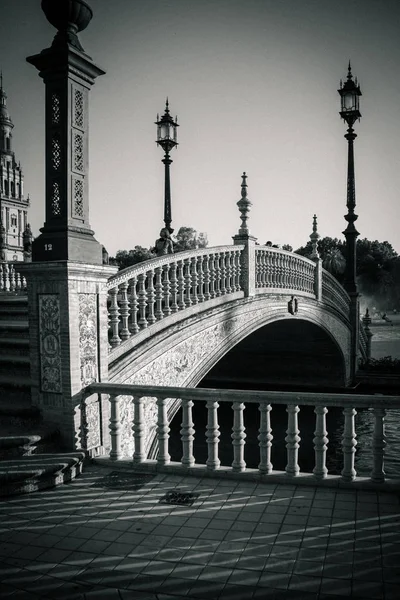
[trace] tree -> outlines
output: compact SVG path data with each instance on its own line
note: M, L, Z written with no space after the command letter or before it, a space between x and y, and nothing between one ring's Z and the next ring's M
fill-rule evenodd
M154 257L154 254L148 249L138 245L133 248L135 249L127 250L118 250L115 257L110 259L110 262L113 262L118 265L120 270L121 270Z
M292 246L288 244L284 244L282 247L282 249L290 252L293 252L293 248Z
M194 228L190 227L181 227L176 235L176 241L174 244L174 251L177 252L198 248L204 248L208 246L208 241L207 234L202 232L198 233Z
M343 255L339 248L332 248L327 251L323 260L322 265L325 269L335 276L336 278L341 279L339 276L343 274L345 270L346 264L346 260Z

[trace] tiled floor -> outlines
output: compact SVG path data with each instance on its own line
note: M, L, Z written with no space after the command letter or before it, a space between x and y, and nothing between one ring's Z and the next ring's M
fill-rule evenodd
M82 476L69 485L0 502L0 598L21 599L42 598L66 599L175 600L181 598L235 600L259 599L336 600L346 597L393 600L400 598L400 505L398 496L386 493L342 491L159 475L140 480L126 473L110 477L111 469L89 464ZM160 499L171 489L198 494L192 506L182 506L160 503Z

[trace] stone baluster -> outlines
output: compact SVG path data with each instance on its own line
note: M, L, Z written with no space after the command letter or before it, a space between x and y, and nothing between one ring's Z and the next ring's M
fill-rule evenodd
M260 251L256 250L255 255L255 287L257 288L261 287L260 282L260 273L261 259L261 255Z
M232 263L233 259L233 255L231 252L227 251L225 254L226 268L226 293L229 294L233 292L234 291L233 276L233 265Z
M271 462L271 452L273 436L270 421L270 413L272 409L271 404L259 403L260 419L260 425L258 438L260 453L260 461L258 468L261 474L268 474L272 472L273 466Z
M5 276L4 267L2 263L0 263L0 291L5 291L5 285L4 278Z
M205 257L203 256L198 256L197 259L197 264L198 286L198 302L204 302L205 297L204 292L204 275L203 264L205 261Z
M178 276L177 280L178 286L178 309L182 311L185 307L185 284L184 269L184 265L182 260L178 260Z
M326 456L328 440L326 426L326 415L328 411L326 407L320 406L316 406L314 410L316 417L316 425L313 439L315 455L315 466L313 470L316 479L322 479L326 478L328 471L326 464Z
M209 259L209 255L205 255L204 258L203 270L203 274L204 280L203 278L204 286L204 300L206 301L210 299L211 298L210 287L210 278Z
M121 439L120 433L121 431L120 403L119 400L120 400L119 396L114 395L110 395L109 399L111 407L110 414L110 435L111 441L110 460L116 461L122 458Z
M348 482L353 481L356 477L356 471L354 467L355 463L355 456L357 441L356 442L355 423L355 416L357 413L355 408L343 408L344 420L344 432L342 437L343 467L341 474L343 480Z
M286 473L291 476L297 476L300 471L298 463L298 455L299 443L301 439L299 435L300 432L298 428L298 417L299 407L295 405L288 405L286 409L288 416L288 428L286 432L287 434L285 438L287 451L287 460Z
M371 480L376 483L382 483L385 481L384 460L384 453L386 444L385 433L385 416L386 412L384 408L373 408L374 420L374 425L373 442L372 446L373 450L373 467L371 475Z
M283 256L281 253L277 253L278 274L278 286L279 288L283 288L285 287L284 274L284 267Z
M129 324L129 316L130 312L129 309L128 292L127 294L129 283L126 281L121 283L119 287L120 295L120 300L119 304L120 308L120 313L121 325L120 338L124 341L130 337Z
M169 273L170 265L167 264L163 266L162 282L163 290L162 295L163 293L163 314L166 316L170 315L172 311L173 312L170 306L170 299L176 306L176 308L175 313L178 309L176 302L177 296L177 288L174 289L174 298L172 297L171 290L171 284L169 278ZM176 273L176 266L174 262L175 271Z
M214 256L214 262L215 284L215 295L216 297L220 297L222 295L221 290L221 275L220 260L220 256L217 252Z
M244 403L237 402L233 402L232 407L234 414L232 433L231 436L233 448L233 454L234 458L232 464L232 472L241 472L245 471L246 465L244 458L244 449L246 434L244 425L243 412L245 408Z
M263 287L272 287L272 253L264 250L263 254L262 279Z
M157 321L161 320L164 316L163 309L163 292L162 271L162 267L156 267L154 273L155 271L155 317Z
M134 407L134 421L133 426L134 442L134 446L133 463L143 463L146 457L145 450L145 431L144 408L144 397L133 397Z
M147 278L147 321L149 325L153 324L156 320L154 312L155 297L154 282L154 272L152 269L146 272Z
M240 291L241 289L241 282L240 284L241 278L241 255L240 251L236 251L235 254L235 287L236 291Z
M135 334L139 331L139 327L137 321L138 306L137 285L137 280L136 275L129 280L130 290L130 316L131 314L130 323L130 329L131 335Z
M213 400L208 400L206 404L208 415L206 431L206 436L208 448L208 457L206 463L208 470L214 471L220 467L220 461L218 457L218 448L220 435L217 410L219 406L218 402Z
M260 252L260 266L259 264L260 271L259 275L260 279L260 287L265 287L267 286L267 282L268 264L269 255L265 250Z
M210 253L209 257L209 261L210 283L210 298L212 299L216 297L215 275L215 255Z
M183 456L181 461L183 466L187 468L195 466L195 459L193 453L193 446L195 430L192 415L193 401L186 399L182 399L182 420L180 433L181 435Z
M219 258L220 278L220 295L226 295L227 291L226 286L226 271L225 256L225 252L224 254L223 252L219 254Z
M197 261L197 257L192 257L190 263L191 261L191 267L190 271L191 279L191 286L192 292L191 296L192 304L195 305L198 303L198 284Z
M169 437L170 428L168 423L167 410L167 399L162 397L157 398L158 414L158 419L156 433L157 431L158 448L157 463L161 465L165 465L170 463L170 456L168 451Z
M146 274L142 273L138 275L138 293L139 315L139 319L138 324L140 329L148 328L148 323L146 318L147 296L145 285L146 279Z
M16 273L15 268L13 264L11 264L10 267L10 290L11 292L15 292L16 290Z
M283 280L284 284L283 285L284 288L289 288L290 286L290 273L289 256L285 254L282 254L283 270Z
M109 293L111 300L109 311L110 319L111 330L112 336L110 340L111 347L113 348L117 346L122 342L119 336L119 311L117 299L118 291L118 287L110 289Z
M4 291L8 292L11 291L10 288L9 266L8 264L9 263L4 263Z
M185 306L189 308L192 304L191 293L191 261L189 258L185 258L187 259L184 259L184 263L185 271L184 269L185 289Z
M170 288L171 308L171 312L174 313L178 312L179 308L178 301L178 289L177 268L177 264L173 261L170 266L171 269L170 274Z

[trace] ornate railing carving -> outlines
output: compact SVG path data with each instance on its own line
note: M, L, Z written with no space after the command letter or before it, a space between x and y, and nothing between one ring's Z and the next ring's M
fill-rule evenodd
M372 409L374 417L374 428L369 482L374 483L385 483L384 459L385 455L385 427L384 422L386 410L400 408L400 396L372 396L352 394L329 394L297 392L278 392L144 386L103 383L94 383L81 392L81 414L85 414L84 406L87 401L92 403L94 398L108 395L111 408L109 425L111 445L108 451L110 460L116 461L127 457L122 448L120 413L119 403L130 399L134 407L130 423L125 424L125 431L133 431L131 460L137 465L170 468L199 475L202 470L213 475L232 473L267 480L278 476L280 481L292 481L306 474L310 483L318 484L329 478L328 485L332 485L335 481L349 484L369 478L358 477L355 469L356 437L356 408ZM326 418L329 407L343 407L342 468L340 475L327 475L326 458L329 441ZM288 414L286 438L287 464L285 471L274 471L270 458L273 438L271 414L274 404L286 405ZM297 416L304 405L314 406L315 420L314 443L315 465L311 473L300 472L299 462L301 455L301 438ZM242 414L249 403L257 404L260 412L258 435L260 461L257 469L248 469L244 460L246 437L245 421ZM221 465L218 449L220 433L218 410L221 402L231 403L234 414L232 432L232 465ZM205 464L196 464L193 441L196 435L196 425L193 421L192 406L200 400L207 413L206 439L208 450L208 457ZM171 461L169 451L170 419L177 401L181 401L183 410L180 434L182 446L182 458L180 463ZM146 457L145 447L149 447L145 434L156 437L157 459L151 460ZM154 403L154 422L150 428L145 416L147 403ZM85 432L81 439L93 438L86 419L83 425Z
M310 294L315 296L315 274L316 264L311 260L302 256L283 250L265 246L256 246L255 252L256 262L256 288L270 288L287 289Z

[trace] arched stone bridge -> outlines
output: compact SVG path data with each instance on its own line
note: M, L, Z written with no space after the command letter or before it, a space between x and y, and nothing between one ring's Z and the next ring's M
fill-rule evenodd
M252 243L193 250L150 260L118 272L108 280L110 333L109 380L115 383L185 386L196 386L205 375L226 353L247 336L265 325L282 320L305 320L324 330L338 348L343 362L343 386L350 381L352 333L349 296L333 276L322 268L320 260L314 261L287 251L266 246L258 246ZM366 349L365 335L361 326L358 343L359 353L364 356Z

